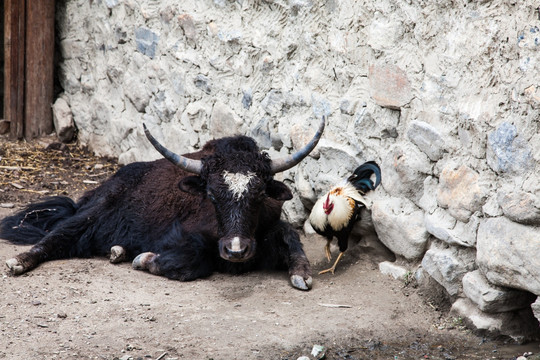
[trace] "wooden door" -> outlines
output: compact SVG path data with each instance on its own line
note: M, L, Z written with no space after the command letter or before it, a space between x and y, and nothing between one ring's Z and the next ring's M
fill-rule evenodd
M53 132L52 107L54 92L54 26L55 0L4 0L4 121L8 123L11 136L19 139L23 138L30 139Z

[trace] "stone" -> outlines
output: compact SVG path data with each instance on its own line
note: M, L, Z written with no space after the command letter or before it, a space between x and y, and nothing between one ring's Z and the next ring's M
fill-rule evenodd
M490 196L482 207L482 212L489 217L495 217L502 216L503 212L501 208L498 203L497 198L496 196Z
M425 214L425 227L427 231L438 239L450 245L455 245L467 247L474 247L476 244L476 234L479 223L479 218L476 216L472 216L466 224L457 220L442 208L438 208L431 214Z
M438 207L436 196L438 184L438 179L433 176L429 176L425 178L423 185L423 193L417 205L425 212L429 214L433 213Z
M309 180L307 175L304 170L304 168L299 166L296 170L294 181L295 187L299 197L302 202L307 209L311 210L314 204L317 200L317 195L314 190Z
M433 243L430 248L425 254L421 262L422 266L430 276L446 289L449 295L454 296L459 295L462 291L462 277L468 272L474 270L474 251L455 247L444 248Z
M184 34L189 40L196 41L197 37L197 33L193 18L191 15L187 14L182 14L178 16L178 20L184 32Z
M306 218L310 216L303 204L299 197L293 197L293 199L286 201L283 206L282 211L283 211L282 215L286 221L292 225L293 227L298 228L302 227Z
M540 146L533 146L532 152L533 151L532 155L534 160L538 163L540 163ZM530 141L531 144L539 144L540 142L540 133L533 135L533 136Z
M381 155L383 159L381 166L381 171L384 177L382 185L389 194L395 197L404 197L412 200L413 202L418 203L421 198L424 194L424 181L426 177L431 174L432 170L429 158L416 147L409 143L396 146L385 151Z
M493 314L486 313L479 310L469 299L461 298L454 302L451 309L451 313L462 318L467 326L473 329L481 335L487 335L493 338L503 336L510 338L519 344L539 339L539 325L530 308L517 311Z
M85 47L85 43L81 41L78 41L74 39L63 39L60 46L62 50L62 57L65 59L75 59L79 58L84 55Z
M172 91L159 91L151 97L148 108L147 112L153 114L158 117L161 121L166 122L170 122L176 113L179 106L176 100L176 96L172 95Z
M380 12L376 12L373 16L367 29L367 39L369 46L379 51L389 50L397 46L399 40L403 33L403 28L404 24L398 19L385 16L382 16Z
M58 98L55 102L52 107L53 113L53 120L56 133L58 137L61 142L66 143L70 142L73 138L75 131L75 125L73 121L72 111L68 104L66 100L62 98Z
M230 136L239 134L239 128L242 123L241 119L237 119L235 115L231 109L225 104L219 101L214 104L210 120L210 131L213 137L217 138L225 136Z
M150 29L140 27L135 29L135 35L136 49L143 54L153 59L156 55L157 46L159 42L159 35Z
M496 313L512 311L529 307L536 299L536 295L527 292L496 286L489 283L479 270L475 270L466 274L463 278L463 292L470 300L476 304L481 311L488 313Z
M284 104L284 97L281 91L276 90L272 90L267 93L263 100L262 99L261 105L264 110L268 115L272 116L276 116L281 115L281 111Z
M498 191L497 196L497 201L503 212L506 217L515 222L528 225L533 225L537 226L540 225L540 199L536 195L517 189L506 187Z
M399 66L385 64L383 65L371 65L369 68L369 83L371 96L378 105L397 110L409 103L413 98L411 86L406 73Z
M437 161L442 158L446 150L444 141L439 131L438 131L432 126L427 123L420 121L412 121L409 126L407 133L408 138L423 152L433 161Z
M536 86L532 85L530 86L524 90L524 93L528 103L534 106L537 106L540 102L540 94L539 90Z
M222 41L226 43L240 43L240 40L241 42L243 36L241 31L237 29L226 31L220 29L217 34L217 37Z
M65 93L75 95L81 88L80 79L82 75L82 67L80 61L77 59L65 59L59 67L59 80L62 87Z
M329 117L332 112L332 105L326 97L320 94L313 92L311 95L311 100L314 117L321 118L324 116ZM293 98L292 101L297 100Z
M176 13L176 10L171 6L167 6L165 7L160 9L159 14L161 19L165 24L169 25L171 21L174 17Z
M540 296L540 247L532 244L538 244L540 237L540 228L527 226L513 222L503 216L496 218L491 218L481 222L478 230L477 241L477 254L476 263L489 282L495 285L525 290Z
M315 359L324 359L326 354L326 349L324 346L320 345L314 345L312 349L311 354Z
M245 109L249 109L251 107L253 99L253 95L251 87L247 89L243 90L242 104Z
M323 138L319 142L315 150L310 156L318 159L316 164L319 170L325 170L320 175L322 180L313 184L315 191L325 192L332 186L349 176L359 164L355 151L351 147L332 141ZM304 140L313 138L313 129L306 128L302 126L293 126L291 129L291 137L295 150L307 143Z
M420 210L409 200L401 198L389 198L391 199L378 200L373 203L372 210L372 221L378 236L382 243L397 255L401 256L408 260L420 260L426 249L429 235L424 226L424 216L422 211Z
M486 153L487 141L486 132L488 131L486 128L486 123L489 123L489 115L483 113L476 122L467 118L460 124L457 130L458 132L458 138L460 147L467 150L473 156L479 159L484 159Z
M457 219L466 222L473 213L481 210L487 198L487 189L480 180L480 175L466 165L461 165L450 163L442 171L439 178L439 185L437 193L437 201L441 207L448 209L449 213Z
M358 101L352 101L348 99L343 99L340 104L340 109L341 113L346 114L351 116L355 115L357 106L358 106Z
M140 112L144 112L146 106L150 103L151 94L144 83L139 79L132 77L128 77L124 87L124 91L125 95L132 103L136 109Z
M379 263L379 271L383 274L392 276L393 278L397 280L401 280L405 281L410 273L408 269L404 267L388 261L384 261L384 262Z
M517 45L521 48L529 48L534 49L540 47L540 42L538 36L539 30L537 26L531 26L529 25L524 28L518 32Z
M533 166L533 159L531 147L528 143L522 136L518 134L517 128L513 125L504 121L497 129L488 135L487 162L490 167L497 173L521 173L530 170Z
M414 281L419 289L429 291L429 297L433 299L438 299L437 302L447 303L451 303L453 301L448 293L445 288L441 285L432 277L429 274L422 266L419 266L414 273Z
M250 135L256 140L259 147L263 149L271 148L272 144L272 140L271 135L269 131L269 120L267 117L263 117L258 121L252 129Z
M194 82L195 86L207 94L211 94L212 90L212 85L210 79L206 76L202 74L198 74L195 79Z
M112 8L116 7L119 3L119 0L105 0L105 3L108 8Z
M315 133L315 128L310 126L302 121L295 124L290 127L289 134L292 143L293 151L297 151L306 145L313 137ZM332 144L325 142L322 144L333 148L342 150L348 154L352 154L352 149L346 148L339 144ZM312 157L319 157L320 153L320 148L319 150L317 146L310 155Z

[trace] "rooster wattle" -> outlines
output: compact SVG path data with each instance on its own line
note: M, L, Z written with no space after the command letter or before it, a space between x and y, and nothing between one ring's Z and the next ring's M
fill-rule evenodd
M338 257L331 268L319 272L319 274L330 272L333 274L338 263L347 249L349 237L354 225L360 218L360 210L364 207L370 208L370 201L362 197L368 192L375 189L381 183L381 173L380 168L377 163L372 160L361 165L354 170L353 174L340 184L335 186L327 193L316 202L311 212L309 219L312 226L317 233L326 237L327 243L325 247L325 251L328 261L331 261L331 257L330 245L334 237L337 237L340 253ZM375 183L370 179L373 174L375 175Z

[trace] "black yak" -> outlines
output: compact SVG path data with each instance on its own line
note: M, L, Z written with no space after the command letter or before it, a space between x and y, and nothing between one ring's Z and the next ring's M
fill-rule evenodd
M324 116L312 141L290 156L274 160L259 150L254 140L245 136L228 137L210 141L199 151L181 156L173 153L157 142L145 127L145 134L152 144L166 158L150 162L137 162L127 165L98 187L87 192L76 202L67 197L57 196L30 205L25 209L0 221L0 237L16 244L33 244L33 248L5 262L13 275L22 274L49 260L77 257L110 256L111 262L132 261L133 267L173 279L187 281L208 276L215 271L237 273L260 269L287 269L293 286L305 290L310 289L312 283L311 270L298 235L291 225L280 219L283 202L292 198L292 193L284 183L274 180L273 175L295 166L313 150L321 136L325 126Z

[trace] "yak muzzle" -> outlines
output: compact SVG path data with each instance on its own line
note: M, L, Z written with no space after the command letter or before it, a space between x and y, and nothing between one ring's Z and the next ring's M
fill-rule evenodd
M234 237L223 238L219 240L219 246L220 256L224 259L228 261L235 262L243 262L248 260L254 256L255 252L255 240L236 236Z

